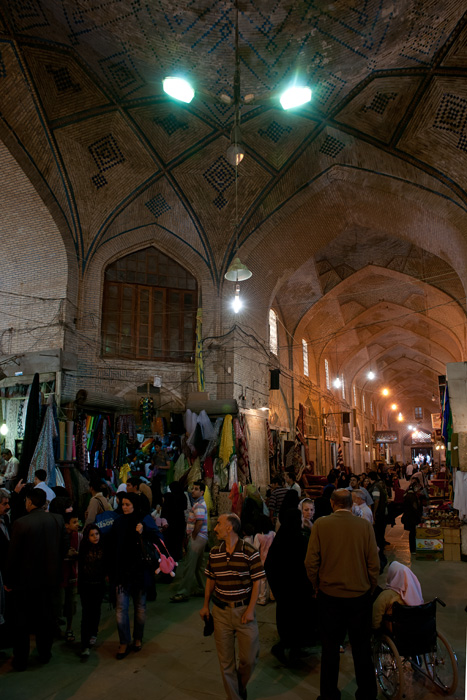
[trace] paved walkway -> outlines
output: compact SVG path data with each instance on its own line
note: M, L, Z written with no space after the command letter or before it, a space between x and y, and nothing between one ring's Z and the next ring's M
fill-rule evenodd
M148 604L148 617L143 650L120 661L115 660L118 642L113 611L105 609L98 644L88 661L82 663L79 657L79 644L72 648L64 642L55 642L53 650L53 657L49 665L42 667L35 663L35 653L31 655L30 669L23 673L12 672L10 661L0 662L0 698L7 700L69 700L100 700L104 697L114 700L183 700L190 699L225 700L219 672L213 637L205 638L202 634L203 625L197 613L203 600L193 599L186 603L172 604L168 602L172 586L159 584L157 601ZM438 626L447 636L459 657L460 679L455 699L464 700L466 604L466 590L467 564L417 559L408 553L407 536L399 523L395 528L387 530L387 539L392 543L388 550L388 557L410 565L421 581L425 599L439 596L449 605L439 611ZM315 700L319 693L319 649L314 650L301 669L284 668L270 653L270 648L277 639L275 625L275 604L258 608L261 645L260 659L248 691L249 700L269 699L286 700ZM341 657L340 685L343 700L353 700L355 691L351 653L348 649ZM411 683L406 698L414 700L434 700L442 696L420 678ZM79 618L75 624L75 631L79 630ZM384 585L384 574L380 583Z

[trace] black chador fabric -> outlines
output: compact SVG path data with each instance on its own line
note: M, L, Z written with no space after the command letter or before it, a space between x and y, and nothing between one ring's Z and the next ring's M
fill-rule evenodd
M40 387L39 382L39 375L37 372L34 376L29 397L25 425L22 454L21 454L18 477L26 481L30 464L35 450L41 429Z

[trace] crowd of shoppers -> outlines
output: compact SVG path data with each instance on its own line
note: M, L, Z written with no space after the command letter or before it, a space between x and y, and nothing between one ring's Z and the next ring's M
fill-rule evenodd
M331 470L321 496L308 499L292 473L275 475L266 501L251 484L245 491L241 518L233 513L218 516L214 531L220 543L212 548L205 564L209 531L204 482L195 480L189 493L175 480L165 495L157 494L137 478L131 478L118 489L114 510L102 479L91 478L89 503L80 517L85 527L80 533L80 520L70 494L44 488L44 474L38 471L33 485L18 483L13 491L0 488L0 646L13 648L13 669L23 671L28 665L30 631L35 631L38 660L45 665L51 658L53 640L63 619L65 630L60 634L71 644L75 639L72 627L79 595L81 614L81 657L86 661L97 641L102 603L107 593L115 608L119 643L117 660L142 649L148 596L152 588L157 565L154 544L164 547L180 562L171 603L187 602L193 596L204 596L201 618L214 622L214 637L227 698L242 700L258 656L259 636L254 607L275 601L278 639L270 651L283 665L300 664L300 658L321 641L321 700L338 697L339 654L347 633L352 649L358 690L356 698L376 699L370 644L372 629L378 627L395 602L412 605L422 600L420 587L410 570L394 561L389 568L387 586L372 606L378 577L387 562L384 552L390 488L397 488L397 478L377 470L358 476ZM409 528L410 542L420 513L420 493L426 484L414 474L403 503L404 525Z

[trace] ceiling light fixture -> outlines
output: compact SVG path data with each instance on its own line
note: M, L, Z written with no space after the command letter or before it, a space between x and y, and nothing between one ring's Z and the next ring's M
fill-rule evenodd
M403 420L403 416L401 412L400 411L397 417L397 420L400 422L404 421Z
M238 166L243 159L245 152L241 142L242 138L240 128L240 74L239 41L238 4L239 3L235 2L236 17L235 24L235 62L234 85L234 125L231 134L231 144L226 153L227 159L230 164L234 166L235 170L235 250L237 255L229 266L225 274L227 280L235 282L235 295L232 304L233 309L235 313L239 312L243 305L239 293L240 291L239 282L247 280L252 276L252 272L243 264L238 256L239 241L238 234Z
M370 370L367 375L368 380L372 380L374 379L376 375L375 374L372 370Z
M283 92L280 98L280 103L284 110L295 108L311 101L312 93L311 89L307 86L293 85Z
M391 406L391 408L393 411L397 410L397 404L393 403Z
M2 436L6 436L8 432L8 426L5 424L7 423L3 423L0 428L0 433Z
M175 99L185 103L190 103L194 97L195 92L191 85L184 79L177 77L166 77L163 81L163 88L164 92Z
M386 388L385 387L382 391L382 395L384 396L388 396L389 394L389 390Z
M333 382L333 386L338 389L340 388L342 383L341 384L341 379L338 377L336 377Z

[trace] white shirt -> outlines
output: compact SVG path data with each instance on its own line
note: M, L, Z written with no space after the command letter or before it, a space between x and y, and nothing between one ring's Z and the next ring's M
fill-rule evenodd
M56 495L52 490L45 482L39 482L35 488L39 488L43 490L46 494L46 498L49 504L56 496Z
M286 485L289 490L293 490L297 491L298 495L301 496L301 489L300 485L296 482L291 486Z
M19 464L19 460L12 456L7 462L6 470L4 475L4 479L7 480L12 479L16 477L18 473Z
M368 520L372 526L373 524L373 515L371 510L367 504L365 503L364 503L359 506L362 512L364 518Z

